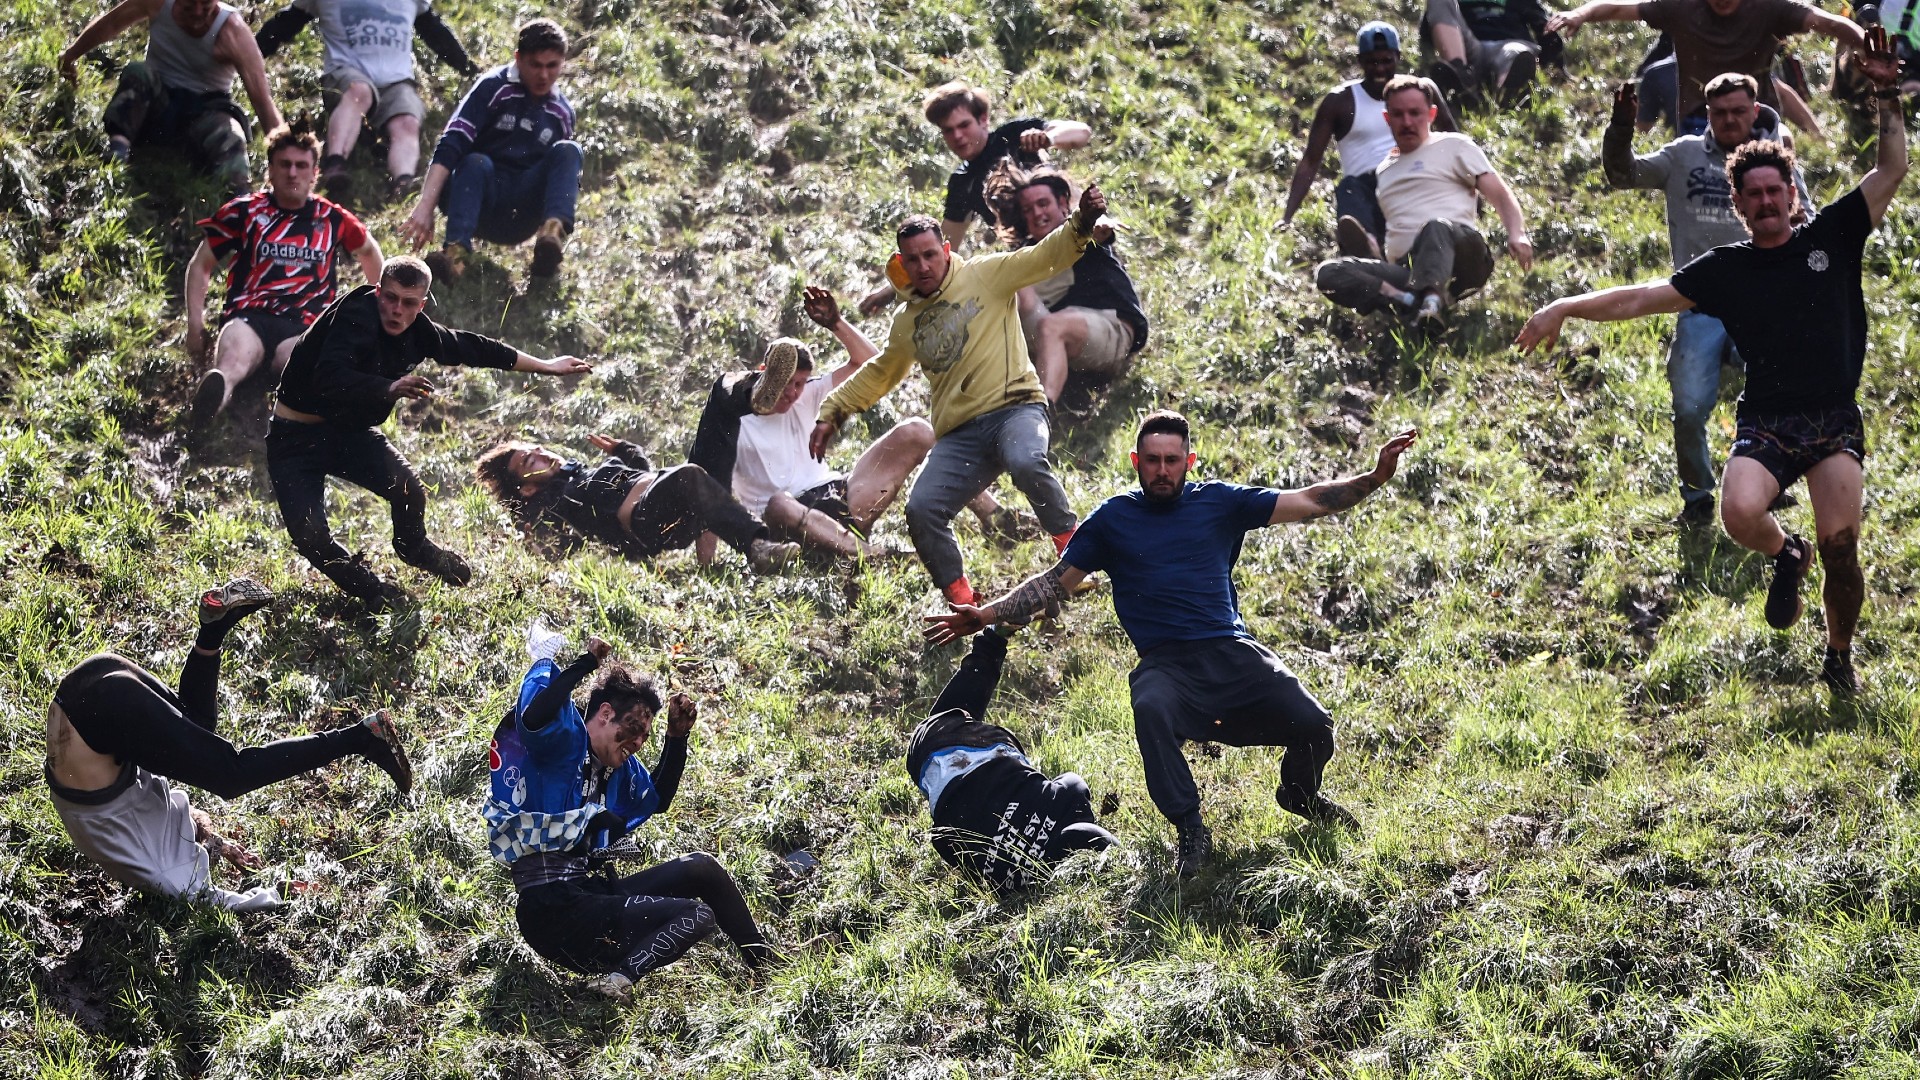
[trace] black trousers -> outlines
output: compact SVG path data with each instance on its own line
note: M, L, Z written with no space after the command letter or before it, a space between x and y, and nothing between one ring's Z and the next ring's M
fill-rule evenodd
M229 799L373 748L379 741L363 724L241 749L217 734L216 689L221 658L192 651L183 668L177 694L140 665L116 654L99 654L85 660L62 679L54 699L88 748L167 778Z
M1251 639L1225 637L1162 645L1141 658L1129 677L1136 732L1149 796L1166 818L1180 827L1202 824L1199 793L1181 746L1188 741L1210 741L1236 746L1286 746L1281 783L1315 794L1335 747L1332 718L1272 652Z
M426 490L409 465L379 431L322 424L310 425L276 419L271 424L266 442L269 474L285 526L297 550L344 590L357 595L378 582L331 534L325 506L325 479L336 476L370 491L390 504L394 532L393 549L404 559L417 555L428 544L425 523Z
M646 557L692 545L702 532L711 531L731 547L746 554L754 540L767 537L766 527L734 499L730 491L698 465L686 464L665 470L645 493L632 512L630 549L635 556Z
M555 963L590 975L617 971L633 979L672 962L720 928L739 946L750 964L757 966L772 954L734 880L712 856L696 852L621 879L592 877L537 886L521 892L516 917L524 938L537 953Z

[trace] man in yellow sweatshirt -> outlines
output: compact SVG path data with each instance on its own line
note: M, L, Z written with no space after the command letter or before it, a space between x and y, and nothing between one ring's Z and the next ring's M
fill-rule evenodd
M931 417L937 440L909 496L906 512L910 538L934 582L954 604L976 601L950 523L959 510L1004 472L1025 496L1058 550L1069 540L1077 521L1048 462L1049 428L1045 394L1027 350L1015 300L1018 291L1072 267L1097 231L1104 237L1112 227L1100 221L1107 203L1096 185L1086 187L1077 214L1035 246L969 258L953 255L935 218L912 215L896 230L897 249L887 271L905 305L895 316L884 351L823 400L809 446L815 458L822 458L843 422L875 404L903 380L917 361L931 383Z

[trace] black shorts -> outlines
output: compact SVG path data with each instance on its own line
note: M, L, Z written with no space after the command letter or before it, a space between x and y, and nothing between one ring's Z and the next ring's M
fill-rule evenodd
M793 496L805 509L818 511L832 518L843 527L853 528L853 518L848 498L849 490L847 480L843 477L836 477L808 489ZM781 530L799 537L800 529Z
M306 321L298 317L278 316L262 312L250 312L244 311L227 318L225 322L244 322L258 337L263 345L266 360L271 360L280 344L287 340L299 337L307 327Z
M1810 413L1744 417L1739 420L1730 457L1752 459L1764 466L1784 490L1821 462L1837 454L1849 454L1862 463L1867 453L1862 416L1858 405L1844 405Z

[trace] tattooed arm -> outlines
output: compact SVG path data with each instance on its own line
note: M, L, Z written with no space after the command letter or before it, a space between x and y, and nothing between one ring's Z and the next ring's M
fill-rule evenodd
M1394 437L1381 449L1375 469L1368 473L1341 480L1324 482L1307 487L1280 492L1268 525L1310 520L1342 511L1356 505L1389 480L1395 473L1400 456L1412 445L1418 434L1417 429L1407 429Z
M924 617L929 624L923 630L923 636L932 644L938 645L976 633L986 626L1002 622L1021 623L1057 613L1060 605L1072 595L1073 590L1086 576L1086 572L1061 560L1048 570L1027 580L1001 599L984 606L956 605L951 613Z

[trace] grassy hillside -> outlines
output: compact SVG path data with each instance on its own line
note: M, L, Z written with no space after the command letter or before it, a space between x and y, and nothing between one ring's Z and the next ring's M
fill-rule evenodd
M1362 5L1092 0L758 0L720 5L587 0L558 14L586 40L568 80L589 152L582 225L556 284L524 290L524 253L487 249L437 314L539 351L578 351L602 362L583 383L449 371L435 400L403 409L389 431L435 491L430 527L479 567L473 587L431 586L388 552L384 507L362 493L336 490L335 527L421 598L393 616L360 616L292 552L271 501L257 421L191 443L177 423L195 372L182 354L179 274L213 194L161 169L103 167L97 117L133 41L99 52L70 91L52 65L91 8L5 0L0 137L0 836L0 1076L636 1076L1909 1077L1920 1073L1920 612L1920 510L1909 337L1920 292L1919 206L1900 201L1869 247L1867 606L1859 706L1834 711L1816 686L1818 615L1781 634L1759 618L1765 567L1720 535L1676 532L1662 320L1573 332L1555 356L1518 358L1504 344L1546 297L1667 269L1659 198L1603 192L1597 161L1609 91L1645 41L1604 27L1575 41L1576 79L1525 112L1467 121L1519 192L1542 257L1530 274L1503 260L1487 293L1431 344L1329 312L1308 278L1331 244L1324 185L1289 232L1278 221L1312 104L1344 71ZM1129 652L1103 596L1017 643L998 709L1046 768L1087 775L1123 844L1010 905L949 874L925 842L925 805L899 763L905 740L959 656L919 645L916 622L938 600L915 565L749 577L733 555L705 573L685 554L634 565L590 550L555 564L525 549L468 476L478 451L510 434L586 449L595 430L682 454L707 383L779 332L804 332L802 285L864 290L902 213L935 208L949 160L914 105L923 88L958 75L990 85L1014 114L1083 118L1097 136L1065 164L1108 189L1155 327L1136 372L1055 441L1067 489L1082 510L1128 483L1124 452L1137 411L1165 403L1194 417L1205 475L1285 485L1358 470L1400 425L1426 432L1389 491L1337 519L1253 537L1239 568L1247 618L1340 719L1329 789L1365 819L1358 835L1303 825L1274 807L1277 753L1191 747L1221 856L1192 883L1174 878L1170 829L1144 797L1126 697ZM705 702L681 798L639 838L657 856L711 850L740 878L758 915L784 941L839 930L849 944L756 980L722 942L650 978L631 1007L603 1001L520 943L507 877L486 860L480 818L487 734L523 671L520 630L534 614L614 647ZM323 888L282 915L234 917L130 893L76 855L44 795L42 715L58 675L93 650L116 649L172 677L200 589L244 572L285 597L235 636L222 695L227 733L248 744L390 708L411 732L420 782L409 804L357 761L230 802L195 796L270 862ZM439 8L479 56L497 62L529 9L447 0ZM1050 548L995 549L962 527L973 580L994 593L1049 562ZM271 66L282 105L318 101L318 42L311 34ZM1855 147L1809 151L1814 191L1831 199L1857 174ZM873 432L925 405L918 378L871 416ZM425 85L436 129L462 87L439 71ZM406 206L367 208L389 251ZM777 856L804 846L823 866L795 881Z

